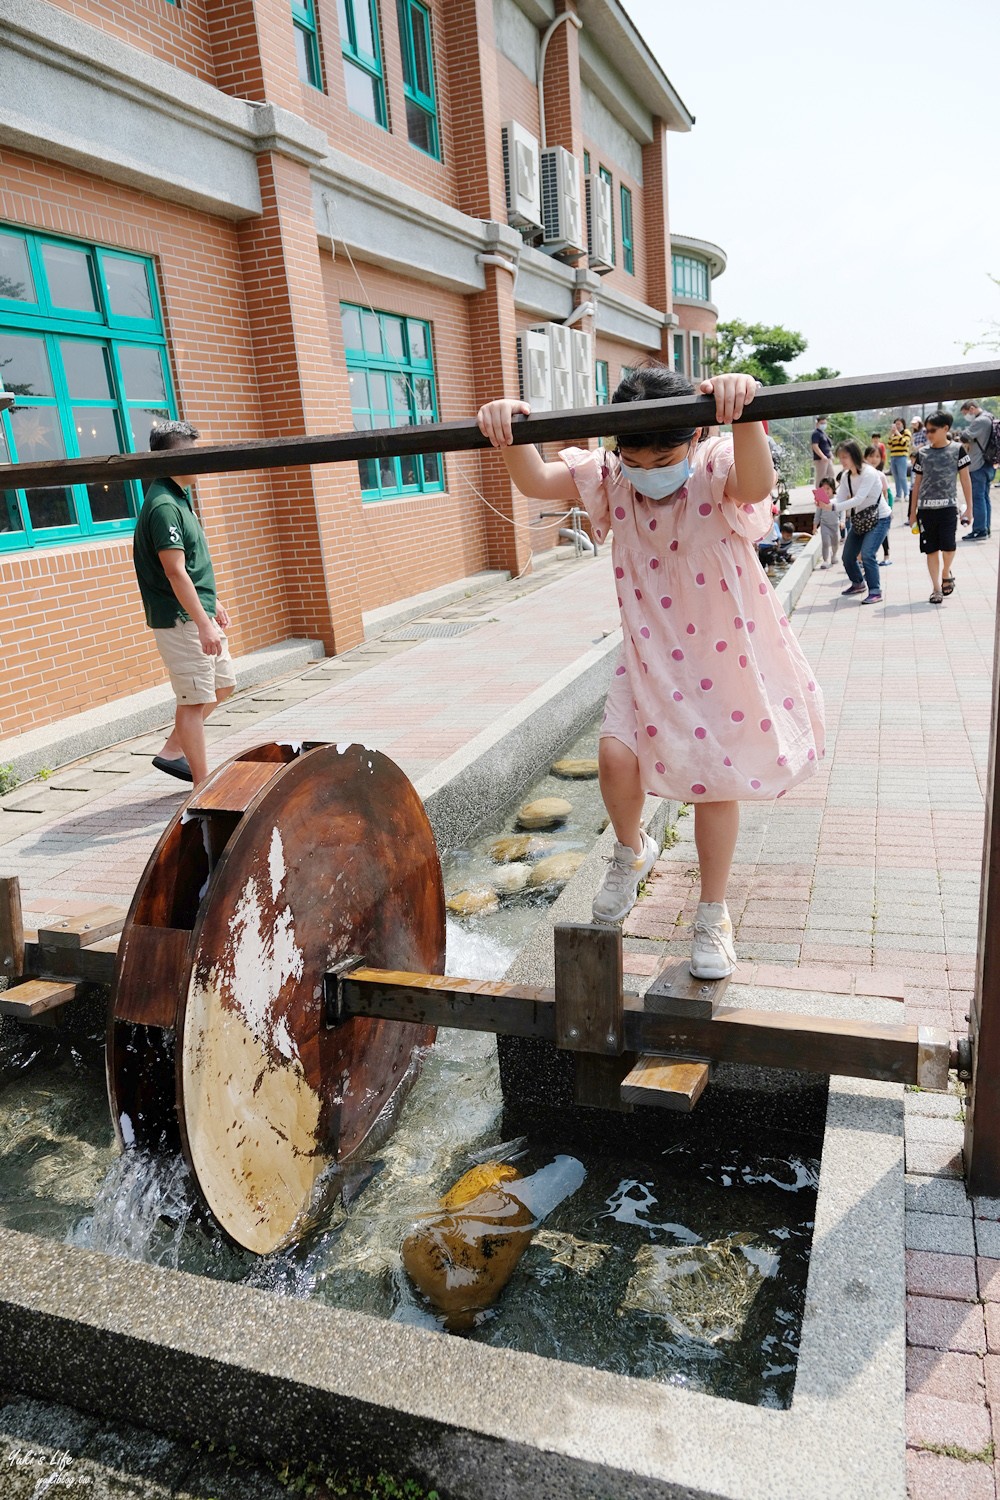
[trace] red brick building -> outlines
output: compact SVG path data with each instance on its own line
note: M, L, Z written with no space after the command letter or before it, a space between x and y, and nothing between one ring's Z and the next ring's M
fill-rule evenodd
M685 296L679 325L667 208L667 132L689 129L693 119L616 0L3 0L0 4L0 378L18 401L0 420L0 462L145 449L153 414L183 415L216 441L470 416L485 398L518 392L519 374L544 380L553 406L607 399L623 368L653 354L691 366L696 337L714 322L710 299ZM556 541L492 456L460 456L199 479L197 494L239 654L292 637L318 638L332 654L362 638L364 612L491 567L523 571L535 551ZM143 622L130 563L137 485L6 492L0 499L0 738L162 681L163 671ZM700 246L715 275L725 263L716 247Z

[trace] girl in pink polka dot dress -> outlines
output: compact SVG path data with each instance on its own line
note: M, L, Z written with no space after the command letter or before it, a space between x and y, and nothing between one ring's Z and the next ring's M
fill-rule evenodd
M695 920L691 970L697 978L720 978L732 972L736 959L725 895L738 832L740 800L774 800L813 772L824 751L822 695L757 557L755 544L770 531L774 474L768 440L761 423L738 422L731 437L706 439L703 429L665 429L621 438L617 451L568 448L555 463L545 463L532 445L512 446L511 415L530 411L524 402L498 401L481 408L478 425L501 451L518 490L545 501L583 502L599 542L612 535L612 558L625 640L607 699L599 752L601 790L618 840L604 882L594 901L594 920L616 923L626 915L660 851L639 822L645 793L694 804L695 838L700 864L701 898ZM694 394L690 382L663 366L653 365L631 372L614 393L615 404ZM757 382L745 375L723 375L701 383L700 390L715 397L718 423L734 422L753 399Z

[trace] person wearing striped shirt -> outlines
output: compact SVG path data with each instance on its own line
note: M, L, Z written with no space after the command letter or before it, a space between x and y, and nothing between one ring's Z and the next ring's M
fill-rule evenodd
M908 476L909 462L912 450L910 435L903 417L897 417L893 422L887 446L896 498L904 501L908 498L909 490Z

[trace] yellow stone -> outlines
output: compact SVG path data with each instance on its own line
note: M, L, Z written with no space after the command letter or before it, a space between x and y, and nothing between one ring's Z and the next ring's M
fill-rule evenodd
M447 898L447 909L454 914L460 916L469 916L489 913L498 909L499 899L496 892L490 886L459 891Z
M500 864L541 857L552 852L556 846L552 840L539 838L526 834L516 834L498 838L490 845L489 852L491 859L496 863Z
M528 886L534 888L550 885L565 885L582 865L586 855L581 851L566 851L544 858L534 866L528 878Z
M581 759L566 758L556 761L550 768L552 775L563 779L580 780L593 779L597 777L599 773L598 761L594 759L580 758Z
M517 823L520 828L543 830L559 827L566 821L572 811L572 804L564 799L552 797L538 799L522 807L517 815Z
M525 889L528 883L532 867L520 861L507 864L497 871L493 881L494 888L499 895L508 895L515 894Z

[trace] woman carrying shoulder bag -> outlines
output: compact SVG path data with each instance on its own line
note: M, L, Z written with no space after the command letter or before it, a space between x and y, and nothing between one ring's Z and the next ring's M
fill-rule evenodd
M859 444L847 440L835 450L844 470L832 505L841 513L850 513L850 526L844 544L842 558L850 585L842 591L845 596L864 594L867 583L867 597L860 601L864 604L881 603L882 597L878 551L891 525L891 510L884 495L881 473L864 461Z

